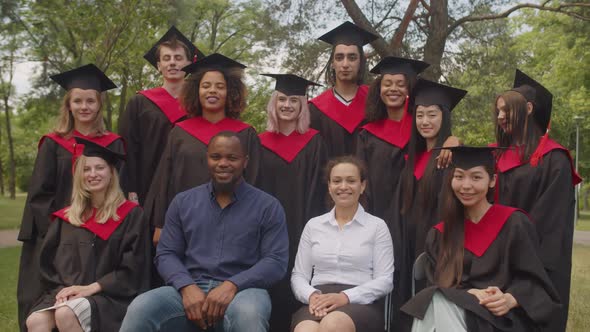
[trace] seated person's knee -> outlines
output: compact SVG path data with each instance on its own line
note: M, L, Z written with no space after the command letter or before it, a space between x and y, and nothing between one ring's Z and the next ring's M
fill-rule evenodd
M57 309L56 308L55 315L55 321L58 328L58 329L62 329L62 328L71 326L74 324L79 324L76 316L74 312L69 307L65 306Z

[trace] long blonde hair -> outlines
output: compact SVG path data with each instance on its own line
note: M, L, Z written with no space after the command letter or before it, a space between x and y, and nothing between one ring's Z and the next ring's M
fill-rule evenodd
M91 194L84 180L84 167L88 157L83 155L76 159L73 179L72 202L71 206L66 211L66 215L72 225L77 226L81 226L92 215ZM116 212L118 207L125 201L124 194L120 188L119 177L116 169L113 165L109 165L112 175L111 180L106 189L105 198L103 206L99 207L95 217L97 223L103 224L111 218L116 221L120 219Z
M65 94L60 107L60 113L58 117L54 132L60 136L65 137L70 136L72 132L75 128L75 121L70 109L70 100L71 102L72 89L70 89ZM96 117L94 121L93 126L97 135L102 135L106 133L106 130L102 113L103 97L104 96L100 91L95 91L96 93L97 100L99 104L99 109Z

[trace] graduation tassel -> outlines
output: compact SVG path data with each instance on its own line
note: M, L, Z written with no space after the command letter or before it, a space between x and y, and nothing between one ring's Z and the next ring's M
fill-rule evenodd
M549 136L550 127L551 123L549 122L546 132L541 138L537 147L535 151L532 155L530 159L530 162L531 166L535 167L542 161L544 146L545 146L548 139L549 139L548 134Z

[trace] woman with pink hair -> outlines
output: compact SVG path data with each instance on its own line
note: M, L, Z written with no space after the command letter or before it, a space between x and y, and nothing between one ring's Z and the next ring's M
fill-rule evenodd
M312 217L325 213L325 186L322 182L322 168L327 158L325 144L318 131L310 128L310 116L306 94L307 86L316 84L293 74L263 74L276 79L276 86L267 107L268 117L266 131L259 135L262 147L257 186L276 197L284 207L287 219L290 249L289 272L292 268L300 237L306 222ZM289 329L291 316L297 307L297 302L291 294L288 276L271 290L273 309L270 323L271 331L285 331Z

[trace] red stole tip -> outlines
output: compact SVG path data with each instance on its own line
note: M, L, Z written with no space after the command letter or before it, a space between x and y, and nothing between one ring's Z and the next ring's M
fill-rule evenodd
M338 100L334 94L333 89L329 89L324 92L310 101L313 104L323 113L334 121L351 134L352 134L364 119L365 117L365 104L368 91L368 85L361 85L357 90L357 92L351 104L347 106Z
M259 135L261 145L273 152L283 159L288 163L291 163L300 152L319 131L310 128L306 133L301 134L296 131L287 136L280 133L269 132L267 131Z
M118 207L116 212L119 217L119 221L116 221L111 218L107 220L104 224L97 223L95 217L96 211L94 211L91 217L80 226L95 234L103 240L107 240L122 223L125 218L131 211L135 207L139 205L138 204L127 200ZM52 220L56 217L61 219L69 223L70 222L65 213L69 207L67 207L58 211L57 211L52 214Z
M186 111L182 108L178 100L172 96L162 87L157 88L141 91L137 92L142 95L143 95L155 104L164 114L168 118L171 123L175 123L187 115Z

